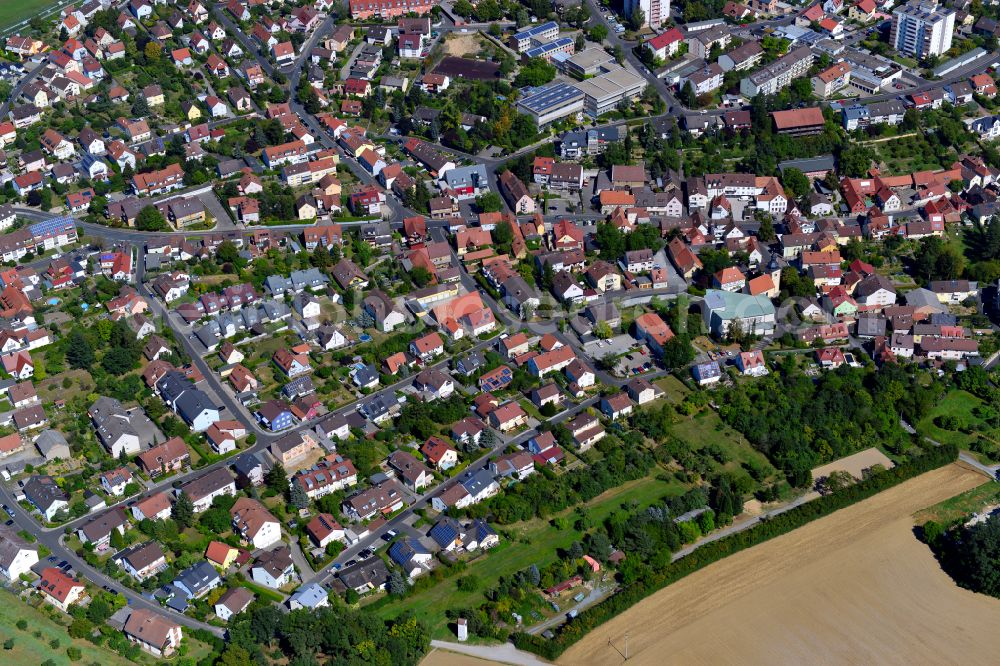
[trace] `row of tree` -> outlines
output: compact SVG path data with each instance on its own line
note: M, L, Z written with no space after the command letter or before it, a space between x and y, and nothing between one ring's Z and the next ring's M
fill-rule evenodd
M878 371L843 366L814 380L799 370L791 359L786 359L778 370L755 382L741 384L725 390L719 401L719 414L726 423L740 432L788 476L789 482L796 486L808 486L812 481L810 471L813 467L868 447L884 446L897 451L904 451L911 439L901 426L900 415L909 418L926 413L933 403L939 390L925 384L914 369L891 364Z
M959 451L955 446L930 447L893 468L874 474L859 482L790 509L743 530L702 545L690 554L660 567L645 567L633 581L602 602L588 608L571 621L561 626L553 640L524 633L515 634L514 640L516 646L554 660L566 649L598 626L618 615L655 592L686 576L730 555L788 532L916 476L954 461Z

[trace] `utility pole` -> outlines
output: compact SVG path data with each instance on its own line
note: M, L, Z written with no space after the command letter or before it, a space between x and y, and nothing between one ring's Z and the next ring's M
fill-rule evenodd
M625 647L625 653L624 657L626 661L627 661L629 657L628 654L628 634L626 631L625 636L625 644L624 649Z

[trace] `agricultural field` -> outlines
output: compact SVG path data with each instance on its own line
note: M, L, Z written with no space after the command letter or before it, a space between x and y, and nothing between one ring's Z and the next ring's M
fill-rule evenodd
M1000 620L1000 600L958 588L939 566L931 551L913 535L914 511L980 486L983 476L954 464L922 475L864 501L709 566L660 591L596 629L564 653L558 663L570 665L621 663L624 634L629 634L629 663L660 665L668 654L672 663L751 663L790 664L815 661L817 655L852 663L984 663L992 661L1000 643L994 628ZM956 636L977 637L973 640L956 640Z
M930 520L943 524L949 524L982 509L984 506L1000 502L1000 486L993 482L988 481L979 486L926 508L916 513L914 519L916 524L922 524Z
M0 29L6 28L18 23L26 18L32 17L41 11L56 4L51 0L3 0L0 4Z

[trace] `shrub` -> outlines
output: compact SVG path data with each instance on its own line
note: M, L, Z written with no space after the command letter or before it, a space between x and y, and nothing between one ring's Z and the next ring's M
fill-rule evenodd
M530 651L553 661L588 632L621 613L653 593L708 565L735 553L791 531L803 525L867 498L916 476L954 461L959 453L955 445L945 445L927 450L921 455L843 489L798 506L756 524L752 527L705 544L686 556L674 561L660 569L644 568L634 581L600 603L586 609L572 621L560 627L556 636L550 640L535 635L520 633L513 634L513 642L517 648Z

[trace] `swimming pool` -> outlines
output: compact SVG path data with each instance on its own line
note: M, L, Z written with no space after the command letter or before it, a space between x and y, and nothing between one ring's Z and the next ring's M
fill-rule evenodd
M47 300L47 304L52 306L57 305L62 302L60 298L52 297Z

